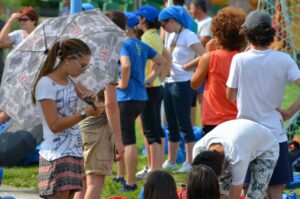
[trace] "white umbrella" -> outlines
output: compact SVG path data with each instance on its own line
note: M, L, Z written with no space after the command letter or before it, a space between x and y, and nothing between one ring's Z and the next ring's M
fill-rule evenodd
M81 12L71 15L62 17L50 18L41 24L20 44L8 55L6 63L0 91L0 109L4 111L14 120L19 123L21 127L26 128L35 126L41 123L39 118L38 118L31 100L31 92L33 83L37 73L46 57L45 52L56 42L68 38L79 38L88 44L92 52L92 56L89 68L77 79L83 84L95 92L104 88L107 84L115 79L117 75L118 57L120 46L123 40L124 32L109 19L99 10L90 10L92 11Z

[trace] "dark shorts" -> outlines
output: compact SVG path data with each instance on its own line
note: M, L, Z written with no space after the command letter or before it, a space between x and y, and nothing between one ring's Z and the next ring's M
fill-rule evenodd
M203 137L205 135L215 128L217 125L203 125L203 130L202 128L203 132Z
M68 190L73 191L78 191L82 189L83 165L83 159L81 158L73 157L69 156L60 158L53 161L48 161L40 156L39 163L39 171L38 180L39 194L42 198L46 198L50 196L54 196L59 192Z
M148 99L145 103L145 107L141 115L144 134L149 144L151 144L155 142L159 144L161 144L161 138L164 138L165 136L164 132L161 125L161 116L160 114L162 101L163 99L164 90L162 86L158 86L160 87L155 87L147 88Z
M280 148L279 153L279 157L272 175L269 185L276 185L285 184L292 181L293 180L293 176L292 167L290 161L289 153L288 150L288 146L287 142L283 142L279 144ZM245 180L245 186L249 185L251 173L248 168L248 171Z
M197 103L197 93L195 90L194 95L192 100L192 104L191 107L196 107Z
M142 113L145 103L145 101L141 101L131 100L129 101L119 102L120 115L121 127L122 139L124 146L129 145L136 144L135 125L135 121L138 116Z

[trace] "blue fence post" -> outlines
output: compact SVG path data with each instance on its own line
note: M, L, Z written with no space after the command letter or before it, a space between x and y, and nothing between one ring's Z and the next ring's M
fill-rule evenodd
M73 14L81 11L82 10L81 5L82 7L82 0L71 0L70 5L70 14Z

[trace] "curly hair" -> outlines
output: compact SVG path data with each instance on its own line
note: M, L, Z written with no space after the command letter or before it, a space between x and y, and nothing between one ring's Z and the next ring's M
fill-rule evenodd
M246 14L242 9L234 7L229 7L224 8L219 11L215 17L213 17L211 28L212 34L216 39L217 37L218 44L222 46L224 48L230 50L241 50L245 45L245 35L241 34L239 34L240 29L242 25L245 20Z
M241 31L240 32L241 35L246 35L246 37L249 41L251 43L256 46L260 46L265 47L269 46L274 40L274 37L276 32L274 28L268 24L264 23L263 23L261 24L260 24L253 29L249 30L245 27L242 27Z

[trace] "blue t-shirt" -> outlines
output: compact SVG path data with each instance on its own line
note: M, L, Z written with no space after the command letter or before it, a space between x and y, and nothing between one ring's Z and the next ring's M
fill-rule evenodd
M117 101L119 102L123 101L136 100L145 101L148 99L146 90L144 85L145 77L145 69L147 60L152 58L156 56L156 51L152 48L138 39L134 38L127 38L123 43L120 52L120 58L124 56L128 56L130 60L131 65L130 66L130 76L127 89L123 89L117 88ZM119 66L119 70L122 68Z

